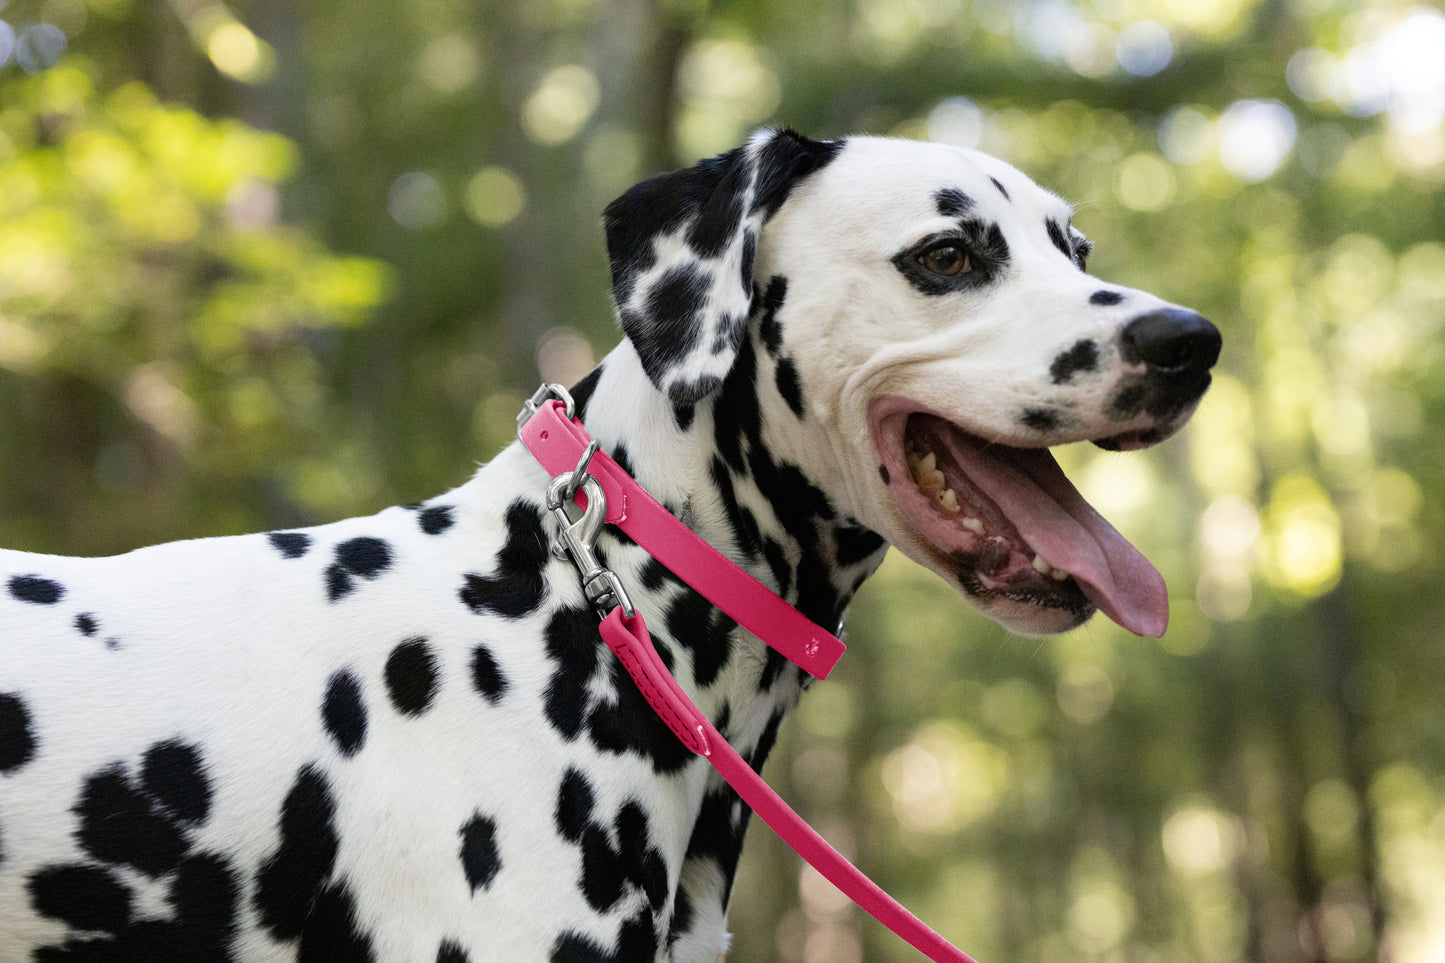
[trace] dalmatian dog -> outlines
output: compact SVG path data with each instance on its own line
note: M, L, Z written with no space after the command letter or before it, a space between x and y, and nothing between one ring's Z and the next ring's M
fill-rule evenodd
M459 488L428 501L315 528L172 543L98 560L0 552L0 959L7 961L712 961L727 948L726 909L749 814L736 795L662 725L602 642L573 565L554 554L558 525L542 506L549 476L515 443ZM675 516L814 621L831 629L891 543L1017 633L1051 633L1081 625L1097 610L1136 633L1161 634L1168 604L1160 576L1066 481L1047 448L1084 439L1114 450L1145 448L1178 430L1205 391L1221 340L1198 314L1084 273L1090 243L1070 224L1071 208L1008 165L976 151L865 136L824 143L767 129L733 152L635 186L606 210L615 302L626 339L571 391L586 429ZM734 623L625 536L608 528L597 547L648 621L659 655L694 701L756 769L763 765L783 720L812 680Z

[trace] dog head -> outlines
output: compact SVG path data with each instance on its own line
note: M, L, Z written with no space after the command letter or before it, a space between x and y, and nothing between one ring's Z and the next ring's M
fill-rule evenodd
M1047 448L1086 439L1112 451L1145 448L1171 435L1188 419L1206 388L1221 345L1217 329L1197 314L1140 291L1102 283L1083 271L1091 245L1071 224L1071 207L1015 169L985 153L917 142L865 137L820 143L786 132L763 131L739 150L636 187L607 210L609 247L620 320L652 381L676 404L695 405L721 386L750 327L760 345L758 383L777 386L774 395L759 390L759 405L768 406L769 439L841 508L915 559L958 585L984 613L1018 632L1039 633L1074 628L1098 609L1133 632L1162 635L1168 617L1163 577L1068 483Z

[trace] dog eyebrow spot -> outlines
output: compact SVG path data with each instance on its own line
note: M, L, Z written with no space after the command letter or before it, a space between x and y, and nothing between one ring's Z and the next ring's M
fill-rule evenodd
M994 177L990 177L990 181L998 190L1002 194L1006 200L1011 200L1010 195L1000 181Z
M1098 352L1096 344L1092 340L1082 339L1056 357L1050 368L1053 384L1066 384L1072 381L1074 374L1081 371L1088 372L1096 369L1098 361Z
M1073 251L1061 225L1054 218L1045 218L1045 226L1050 240L1057 249L1067 257L1072 259Z
M935 193L934 198L939 214L948 217L960 217L968 213L975 206L972 198L957 188L943 188Z
M1090 296L1089 300L1091 304L1105 306L1119 304L1125 297L1120 292L1102 289L1095 292Z

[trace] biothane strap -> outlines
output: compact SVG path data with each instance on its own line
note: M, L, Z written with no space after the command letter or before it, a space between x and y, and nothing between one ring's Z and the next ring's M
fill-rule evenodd
M600 633L654 711L689 750L705 758L750 807L795 852L869 914L936 963L976 963L971 958L924 924L833 848L778 796L699 711L663 664L652 643L641 613L627 618L619 605L602 618ZM733 564L665 510L612 459L598 451L587 470L600 482L608 505L606 518L728 615L787 658L823 679L842 654L844 645ZM561 401L543 403L518 431L525 445L552 476L574 470L591 440L580 423L566 418Z

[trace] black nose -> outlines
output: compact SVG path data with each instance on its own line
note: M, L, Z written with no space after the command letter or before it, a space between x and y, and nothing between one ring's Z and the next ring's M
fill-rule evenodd
M1173 379L1190 380L1207 372L1217 360L1222 342L1218 329L1209 321L1193 311L1177 308L1168 308L1142 315L1129 323L1120 335L1123 356L1127 362L1146 364L1151 372Z

